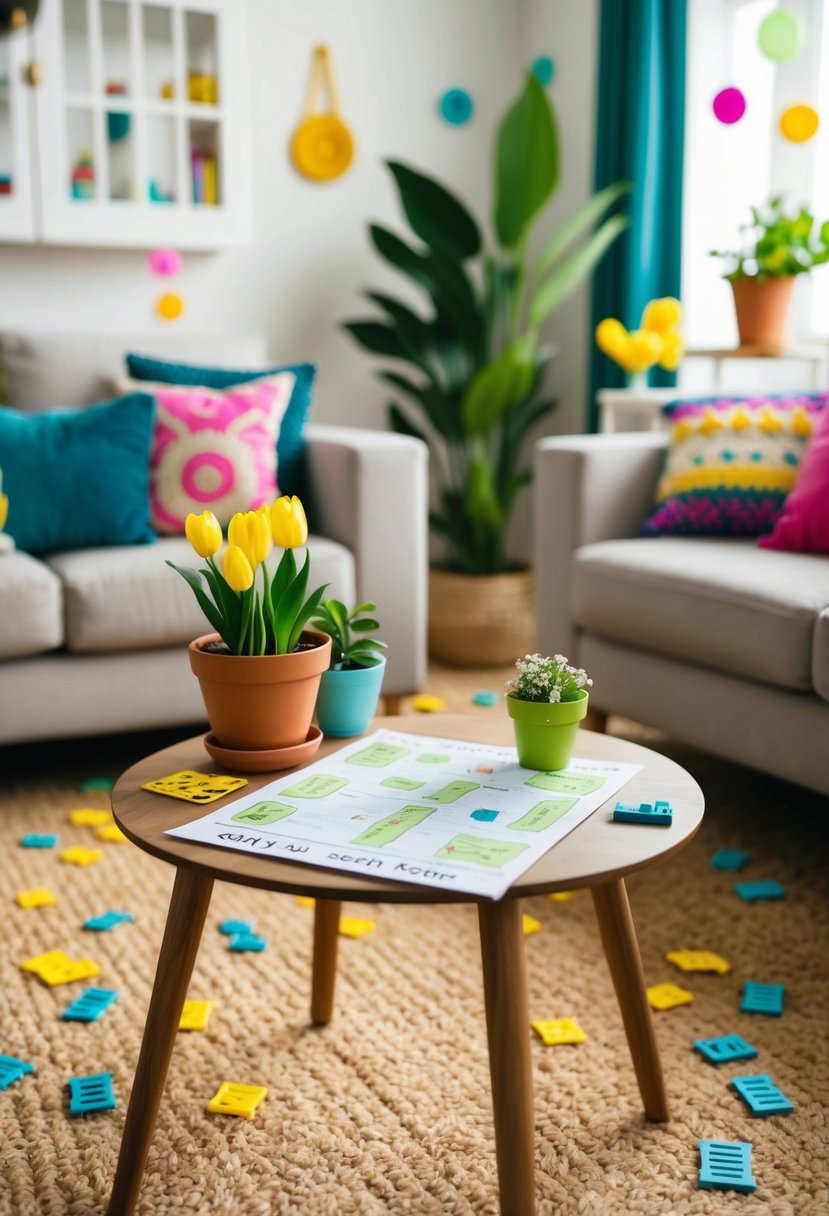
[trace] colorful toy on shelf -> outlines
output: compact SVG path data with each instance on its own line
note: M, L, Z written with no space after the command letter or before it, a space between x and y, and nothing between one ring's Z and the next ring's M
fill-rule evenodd
M79 153L71 174L71 194L73 199L87 201L95 198L95 175L93 154L89 151L83 151Z
M218 201L217 176L217 163L215 154L208 148L197 148L192 149L191 156L191 164L193 187L193 202L200 205L215 206Z
M188 98L191 103L217 105L218 96L217 79L213 75L190 70L188 74ZM165 95L162 89L162 97Z
M120 111L108 111L106 115L108 140L113 143L121 141L129 134L130 126L130 116L128 112ZM108 96L125 96L127 92L127 86L121 82L108 82L105 87L105 91Z
M598 347L632 377L642 377L656 364L668 371L675 371L685 351L679 329L682 319L682 307L679 301L672 297L652 299L644 308L639 329L629 333L619 320L612 318L603 319L596 328L595 337Z
M11 173L0 173L0 195L11 195L13 192L13 179Z

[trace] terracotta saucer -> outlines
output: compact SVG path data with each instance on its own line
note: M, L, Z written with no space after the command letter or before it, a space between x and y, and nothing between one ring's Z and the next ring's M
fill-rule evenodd
M247 772L260 772L277 771L294 767L309 760L319 748L323 734L318 726L312 724L306 739L303 743L289 747L276 749L250 749L228 748L220 746L211 732L204 737L204 745L211 758L232 770Z

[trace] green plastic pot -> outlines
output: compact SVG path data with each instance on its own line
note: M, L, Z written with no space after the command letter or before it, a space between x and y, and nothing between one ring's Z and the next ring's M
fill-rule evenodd
M556 703L541 703L522 700L510 693L506 694L506 705L513 724L519 763L524 768L543 771L555 771L565 768L570 761L580 722L585 718L588 706L588 693L581 689L576 700Z

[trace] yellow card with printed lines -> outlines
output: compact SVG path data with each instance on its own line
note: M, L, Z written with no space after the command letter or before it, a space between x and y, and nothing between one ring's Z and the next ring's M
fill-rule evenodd
M247 784L247 779L213 774L206 774L191 770L182 770L162 778L144 784L141 788L164 795L200 804L210 803Z

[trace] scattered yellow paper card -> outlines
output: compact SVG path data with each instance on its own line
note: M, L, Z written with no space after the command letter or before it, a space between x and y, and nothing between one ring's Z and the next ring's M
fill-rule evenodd
M412 709L418 712L438 712L444 708L446 704L446 699L441 696L433 694L419 694L411 698L410 704Z
M74 962L63 951L57 950L35 957L20 964L21 969L32 972L47 985L54 986L100 975L100 967L87 957Z
M587 1041L587 1036L574 1020L567 1018L560 1019L535 1021L530 1024L546 1045L579 1044Z
M144 784L141 788L161 794L201 804L212 802L247 784L247 779L213 774L206 774L191 770L182 770L168 776Z
M179 1030L206 1030L215 1002L207 1000L185 1000L179 1024Z
M669 982L665 982L645 989L649 1005L656 1010L667 1010L679 1006L690 1004L694 998L691 992L679 986Z
M253 1117L257 1107L264 1099L267 1094L267 1087L224 1082L214 1096L207 1105L206 1109L210 1112L240 1116L249 1119Z
M371 932L375 929L375 922L369 919L347 916L341 916L339 922L339 934L345 936L352 938L359 938Z
M668 952L664 957L685 972L698 971L711 971L721 974L727 974L731 969L730 964L720 956L712 952L684 950Z
M129 839L116 824L112 823L97 828L95 833L98 839L105 842L124 842Z
M78 808L69 813L69 822L75 826L88 826L95 827L101 825L113 823L112 811L94 808Z
M304 907L315 907L315 898L306 896L295 896L295 903Z
M522 920L523 924L523 930L524 936L532 935L541 931L541 922L529 915L523 914Z
M576 893L575 891L563 891L561 892L555 892L548 895L549 900L553 902L565 902L571 899Z
M53 905L57 903L57 898L52 891L45 889L33 889L33 890L18 892L15 897L16 901L21 908L36 908L49 905Z
M103 851L95 849L88 849L80 846L76 846L65 850L60 854L61 861L70 864L81 866L85 866L100 861L103 857Z
M21 969L38 974L43 968L48 969L59 963L67 963L71 961L63 950L53 950L27 960L20 964Z

